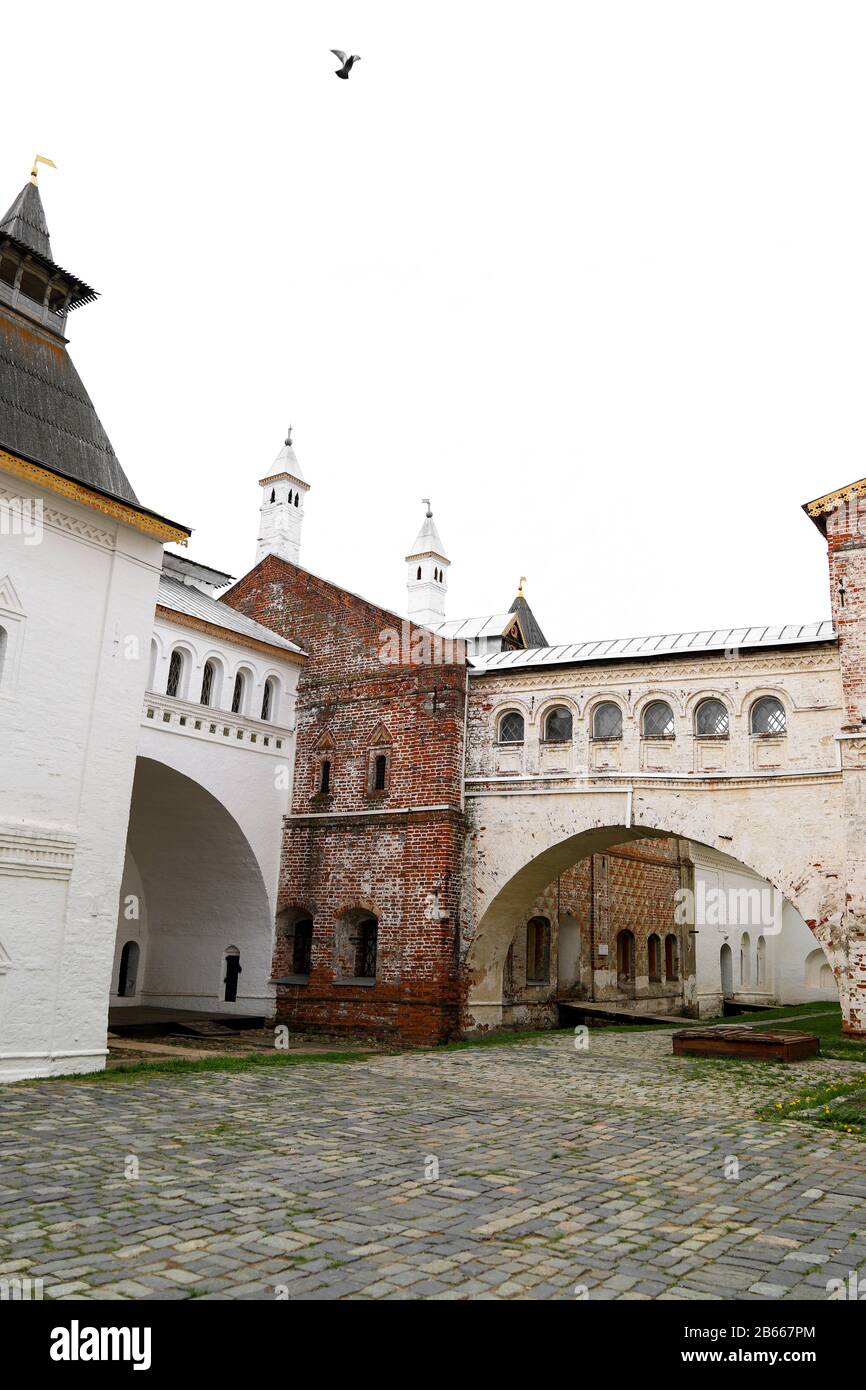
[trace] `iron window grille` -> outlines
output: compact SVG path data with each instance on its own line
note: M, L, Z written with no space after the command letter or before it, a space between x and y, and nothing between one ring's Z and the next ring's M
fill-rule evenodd
M499 730L499 741L503 743L522 743L524 739L524 716L514 710L505 714L500 721Z
M549 712L545 721L545 740L549 742L569 742L572 738L572 716L570 711L563 707L556 707Z
M671 707L664 701L655 701L646 707L643 718L643 730L645 738L666 739L673 739L675 732L674 717Z
M729 712L722 702L716 699L707 699L700 704L696 713L696 733L698 737L705 737L728 738L730 730Z
M358 928L355 951L355 977L360 979L364 978L375 979L377 969L377 943L378 927L376 921L368 920L361 923Z
M779 736L786 734L787 728L786 712L781 702L776 697L763 697L756 702L752 709L751 722L752 734L762 735Z
M204 667L201 690L200 703L205 706L210 706L212 697L215 675L215 669L213 663L207 662Z
M171 697L178 697L179 693L183 668L183 656L178 650L174 650L171 655L166 690L167 695Z
M618 740L622 738L622 712L619 706L612 702L605 702L597 706L593 714L593 738L597 740Z

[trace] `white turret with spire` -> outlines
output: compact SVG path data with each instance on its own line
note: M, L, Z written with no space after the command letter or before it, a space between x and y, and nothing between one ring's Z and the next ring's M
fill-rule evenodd
M260 480L262 499L256 558L256 564L268 554L275 555L294 564L298 565L305 499L309 486L304 479L292 445L292 427L290 426L283 446L267 476Z
M426 512L424 520L410 552L406 557L408 568L407 581L408 603L408 615L411 620L421 625L439 624L445 619L445 599L447 591L447 572L450 564L434 521L429 498L425 498Z

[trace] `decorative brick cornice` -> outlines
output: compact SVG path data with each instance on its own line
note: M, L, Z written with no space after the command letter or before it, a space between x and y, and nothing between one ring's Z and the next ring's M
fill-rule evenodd
M575 686L602 689L627 682L641 684L648 689L663 681L703 680L726 674L733 677L757 676L765 672L796 674L820 671L838 671L840 667L838 649L834 644L829 651L817 650L806 654L798 650L796 656L745 656L732 660L701 661L693 665L679 662L647 660L639 665L575 666L509 676L499 673L495 676L480 671L472 672L470 689L474 688L477 693L506 693L521 690L535 691L550 690L562 691Z

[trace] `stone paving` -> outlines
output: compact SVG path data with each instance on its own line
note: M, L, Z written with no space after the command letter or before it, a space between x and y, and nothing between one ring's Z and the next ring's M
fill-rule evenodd
M793 1122L769 1125L753 1118L754 1110L807 1084L861 1073L863 1066L825 1060L786 1066L673 1059L666 1031L629 1033L594 1032L587 1053L562 1034L523 1044L219 1074L148 1075L123 1083L49 1082L0 1090L0 1276L43 1279L45 1298L454 1299L734 1299L827 1298L827 1280L866 1270L866 1145ZM739 1178L725 1177L731 1158L739 1163Z

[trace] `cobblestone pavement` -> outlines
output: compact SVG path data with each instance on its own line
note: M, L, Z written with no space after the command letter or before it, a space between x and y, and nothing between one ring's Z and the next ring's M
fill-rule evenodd
M365 1062L217 1074L150 1075L118 1084L46 1082L0 1091L0 1275L41 1278L48 1298L574 1298L579 1285L593 1298L827 1298L826 1281L866 1267L866 1147L853 1139L789 1122L771 1126L753 1118L754 1110L803 1086L864 1071L850 1063L815 1061L786 1067L674 1059L667 1032L593 1033L589 1052L576 1051L569 1036L550 1036L528 1044L375 1058ZM729 1157L739 1160L739 1179L724 1176Z

